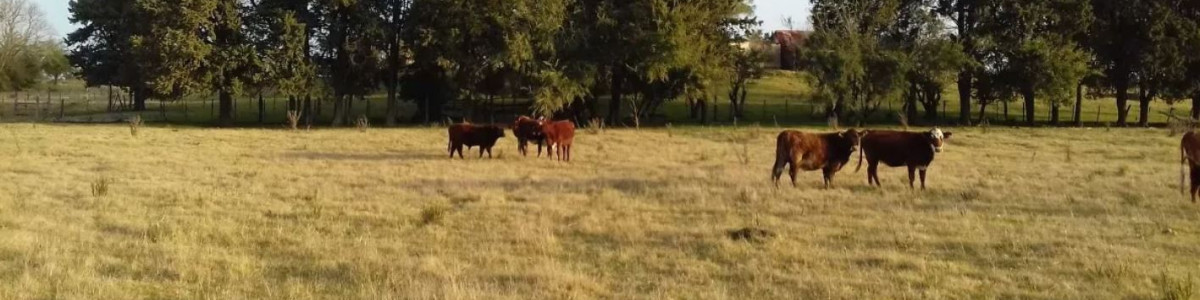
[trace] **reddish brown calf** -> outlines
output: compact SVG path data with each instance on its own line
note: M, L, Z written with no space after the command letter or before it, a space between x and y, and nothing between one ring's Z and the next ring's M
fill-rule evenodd
M574 122L564 120L558 121L547 122L542 125L541 130L548 148L548 157L554 159L554 153L558 155L559 160L564 161L570 161L575 128Z
M781 132L777 137L777 144L776 159L772 171L772 179L777 187L785 166L790 166L789 174L793 186L796 186L796 178L800 169L808 171L823 169L824 186L829 188L834 174L847 164L853 152L858 150L861 140L866 133L851 129L846 131L834 133L815 134L789 130Z

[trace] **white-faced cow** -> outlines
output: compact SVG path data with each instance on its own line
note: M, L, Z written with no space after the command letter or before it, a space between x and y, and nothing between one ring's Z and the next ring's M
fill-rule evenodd
M877 172L878 164L882 162L891 167L907 166L910 188L914 187L914 173L919 170L921 187L925 189L926 173L936 154L942 151L945 140L950 138L951 132L944 132L936 127L926 132L909 132L874 130L862 139L862 150L856 172L860 169L864 156L868 163L868 183L872 185L881 186Z
M823 173L825 188L830 186L834 174L847 164L853 152L858 150L860 141L866 133L851 129L843 132L816 134L789 130L781 132L777 138L776 158L772 171L772 179L777 187L785 166L790 166L789 174L793 186L796 186L796 180L799 170L811 171L821 169Z

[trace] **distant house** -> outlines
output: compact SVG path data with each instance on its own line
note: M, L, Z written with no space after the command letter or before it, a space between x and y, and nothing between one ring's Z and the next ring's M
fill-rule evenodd
M771 49L778 55L773 55L775 58L772 66L786 70L793 70L797 68L798 51L805 43L811 34L811 31L793 30L778 30L772 33L771 39L775 42Z

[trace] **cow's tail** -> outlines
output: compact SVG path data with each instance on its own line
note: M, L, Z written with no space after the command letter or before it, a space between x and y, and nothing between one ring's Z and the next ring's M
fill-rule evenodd
M1181 194L1186 194L1185 189L1185 178L1187 171L1188 158L1185 150L1182 144L1180 146L1181 170L1179 178Z
M863 161L865 151L865 147L860 146L859 153L860 153L858 162L855 169L855 173L859 172L860 169Z
M782 175L785 166L789 163L795 163L790 161L790 155L787 150L788 136L785 132L778 135L777 140L776 159L772 169L772 181L778 184L778 180Z

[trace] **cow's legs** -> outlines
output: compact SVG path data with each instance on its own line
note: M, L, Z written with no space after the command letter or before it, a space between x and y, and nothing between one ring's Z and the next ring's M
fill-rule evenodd
M463 146L462 144L458 144L455 146L455 150L457 151L460 158L461 159L465 159L463 155Z
M489 158L493 158L492 147L488 147L486 148L488 155Z
M522 156L526 156L527 154L527 141L524 139L518 138L518 151Z
M449 142L448 145L449 158L453 159L455 148L455 146L453 142Z
M877 172L878 168L878 161L869 161L868 172L868 177L869 185L882 186L880 185Z
M541 154L542 156L543 141L538 141L537 143L538 147L538 151L537 155L539 158Z
M772 168L771 178L774 183L777 188L778 186L778 182L784 171L784 167L787 165L787 161L781 157L777 157L777 158Z
M799 165L794 162L789 164L790 168L789 169L789 174L791 181L791 183L793 187L797 187L797 176L799 172Z
M1190 190L1191 202L1196 203L1197 194L1200 193L1200 167L1196 166L1190 166L1190 183L1191 187Z
M907 167L910 189L915 188L914 186L915 174L915 167L911 166Z
M566 157L566 161L569 162L571 158L571 150L572 146L571 144L567 144L565 148Z
M831 185L834 173L833 168L829 167L823 168L823 172L824 186L825 188L829 188Z
M920 179L921 185L922 190L923 190L927 187L925 187L925 182L927 171L926 169L920 169L919 172Z

